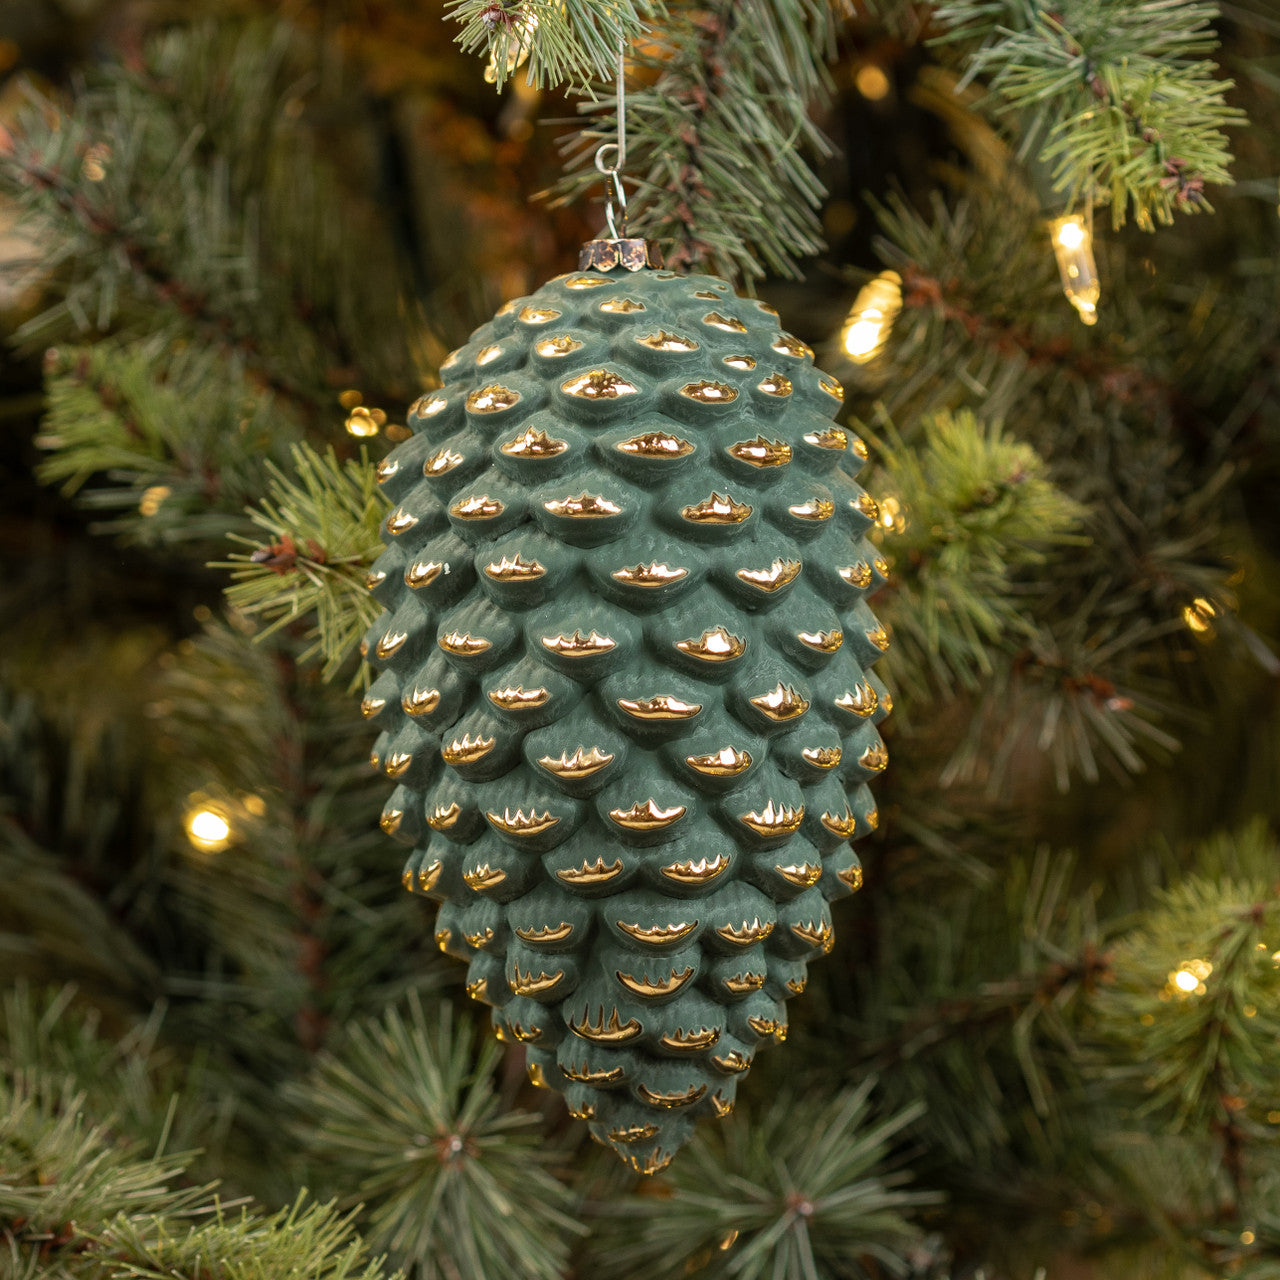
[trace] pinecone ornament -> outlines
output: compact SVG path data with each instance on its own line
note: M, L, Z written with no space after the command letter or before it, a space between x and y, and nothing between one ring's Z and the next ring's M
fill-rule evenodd
M759 1047L786 1035L786 1001L804 991L808 961L832 947L830 901L859 887L862 870L850 842L878 822L868 782L888 761L876 725L891 703L870 669L888 641L864 600L888 570L864 536L877 518L876 502L851 478L867 455L863 442L832 422L843 394L766 304L738 297L724 280L643 268L572 272L507 305L442 365L443 387L412 406L411 436L379 465L379 480L395 504L369 585L386 609L364 646L378 672L362 708L380 729L372 763L396 783L382 826L411 847L404 885L441 902L435 936L442 949L469 962L468 993L491 1005L498 1036L526 1044L532 1080L563 1091L570 1109L638 1171L666 1165L702 1115L725 1116Z

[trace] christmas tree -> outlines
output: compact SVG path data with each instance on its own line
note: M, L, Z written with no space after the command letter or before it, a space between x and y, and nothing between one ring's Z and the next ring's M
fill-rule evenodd
M0 648L0 1276L1280 1278L1280 26L1267 0L15 2L0 12L0 323L5 339L5 643ZM688 658L735 658L734 646L791 643L772 619L806 629L774 706L796 706L830 651L857 637L805 613L874 590L850 719L875 790L841 817L821 772L851 753L844 737L791 760L763 721L749 748L683 747L669 763L728 779L768 752L779 788L745 805L765 842L810 808L832 818L814 861L776 867L810 890L828 863L858 892L800 928L813 933L808 980L786 1005L787 1038L683 1132L681 1153L651 1177L589 1142L583 1099L534 1087L554 1062L476 997L486 976L441 953L507 918L450 915L400 884L415 820L449 809L379 735L391 674L383 541L427 511L395 473L460 468L429 420L461 383L452 351L499 384L514 298L573 302L577 247L601 231L604 144L628 203L628 233L661 243L672 289L653 276L598 330L619 343L631 314L660 314L629 391L692 353L688 432L607 437L642 460L616 464L628 494L660 484L644 452L682 456L719 407L698 396L750 400L758 426L716 437L740 467L735 500L700 491L693 513L744 524L779 486L767 469L844 465L870 535L865 561L719 630L671 634ZM695 797L641 814L615 804L616 845L597 842L601 876L636 840L626 824L704 823ZM535 414L514 439L508 502L542 496ZM762 1040L780 1038L780 1017L757 1010L753 974L715 970L714 944L693 968L727 979ZM635 525L634 562L601 596L676 573ZM510 706L458 705L459 761ZM827 400L823 427L788 436L773 401ZM790 586L786 556L749 565L735 591ZM683 272L724 277L696 315ZM714 876L720 864L671 862L678 875Z

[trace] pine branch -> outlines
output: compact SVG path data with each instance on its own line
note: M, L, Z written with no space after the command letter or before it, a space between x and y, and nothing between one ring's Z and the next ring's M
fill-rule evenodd
M1207 183L1229 183L1230 155L1222 129L1244 123L1243 112L1224 103L1232 82L1217 79L1217 65L1202 56L1218 45L1209 23L1216 14L1214 5L1181 0L1064 0L1052 10L1036 0L953 0L936 7L935 18L946 30L945 40L982 43L968 58L969 76L987 76L1003 110L1020 114L1023 137L1052 168L1054 189L1064 194L1068 208L1099 201L1111 204L1113 226L1123 226L1130 209L1139 227L1171 222L1175 213L1211 209L1203 191Z
M266 618L265 637L294 622L304 622L314 640L302 659L323 656L325 678L332 678L355 651L360 638L381 612L364 585L366 572L383 547L378 532L387 507L366 457L340 464L332 450L322 456L305 444L293 450L293 476L267 463L269 496L250 516L271 540L257 543L253 553L236 555L217 566L231 569L234 584L226 590L229 602L247 615Z

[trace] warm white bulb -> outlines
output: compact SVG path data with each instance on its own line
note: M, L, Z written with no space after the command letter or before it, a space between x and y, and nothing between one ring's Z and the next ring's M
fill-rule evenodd
M1057 236L1059 244L1068 249L1076 249L1082 246L1086 238L1086 233L1084 227L1079 221L1072 219L1062 221L1059 225Z
M225 847L229 840L231 832L230 824L223 814L211 808L199 808L189 814L186 823L187 832L191 841L197 848L207 852L216 852Z
M1179 970L1174 976L1175 985L1181 990L1189 993L1195 991L1199 984L1199 980L1194 973L1187 970Z
M856 358L870 356L880 344L883 327L883 318L878 311L871 311L850 326L845 337L845 348L850 355Z

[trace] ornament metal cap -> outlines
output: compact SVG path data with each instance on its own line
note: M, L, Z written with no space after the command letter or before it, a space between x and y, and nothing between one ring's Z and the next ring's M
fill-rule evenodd
M594 270L605 272L620 269L635 272L646 268L659 269L664 265L658 242L639 238L598 238L585 243L580 250L578 266L580 270Z

